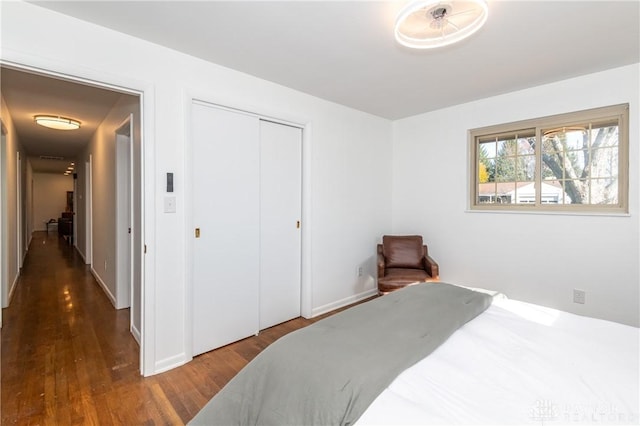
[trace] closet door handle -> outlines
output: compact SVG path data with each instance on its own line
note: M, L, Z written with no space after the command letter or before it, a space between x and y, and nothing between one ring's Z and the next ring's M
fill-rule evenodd
M299 220L296 222L296 228L299 229L300 229L301 223Z
M195 238L200 238L200 228L195 228Z

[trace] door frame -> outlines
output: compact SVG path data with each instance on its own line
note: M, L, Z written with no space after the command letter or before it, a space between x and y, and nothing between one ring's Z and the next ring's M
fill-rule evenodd
M222 109L252 115L261 119L302 129L302 156L301 165L302 169L301 244L301 316L305 318L312 318L311 242L312 238L311 195L311 144L312 124L310 119L279 111L272 111L257 107L245 108L232 99L222 99L216 95L191 88L184 91L183 101L185 142L184 170L188 171L193 170L193 142L189 124L192 119L192 102L198 102ZM187 362L193 358L193 297L194 293L193 284L193 230L195 226L192 213L185 216L185 259L185 323L186 327L184 347ZM185 185L185 205L190 207L193 203L193 176L188 172L184 175Z
M6 227L6 221L7 213L5 209L6 205L6 167L5 161L6 155L6 136L8 132L3 120L0 116L0 185L2 186L0 189L0 329L2 326L2 318L1 311L7 301L8 294L6 261L7 262L5 241Z
M77 159L73 161L74 171L72 172L73 184L73 193L72 197L73 209L72 211L73 215L73 225L72 229L73 235L73 245L78 251L78 233L77 231L78 227L77 213L79 209L78 206L78 177L77 170L78 166L74 163L77 163Z
M93 163L92 154L89 154L88 159L85 163L85 169L84 173L85 181L84 183L85 187L85 259L85 264L89 265L93 265L93 189L92 185L93 181Z
M153 308L155 297L155 253L145 248L155 246L155 231L156 220L153 208L155 201L155 152L153 146L155 123L154 111L155 99L155 86L150 82L121 76L95 69L62 62L38 56L26 55L15 51L9 50L3 52L4 58L0 58L0 66L60 79L80 84L84 84L139 97L140 119L140 189L141 199L139 216L141 237L140 270L141 299L140 362L140 373L145 376L156 374L159 370L155 357L156 314ZM150 188L147 192L144 188Z
M132 162L133 158L133 113L126 118L114 131L116 150L116 243L116 309L131 307L133 275L134 269L132 228L133 208L132 196L133 192ZM130 309L130 324L133 324L133 309Z
M16 244L16 266L17 276L19 276L23 263L23 244L24 240L23 223L23 206L22 199L23 195L22 186L22 160L20 151L16 151L16 235L17 239Z

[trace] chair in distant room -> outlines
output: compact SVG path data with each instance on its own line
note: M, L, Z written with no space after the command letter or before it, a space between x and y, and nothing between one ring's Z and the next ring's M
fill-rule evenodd
M422 236L413 235L407 236L396 236L384 235L381 244L377 244L378 289L380 294L384 294L418 283L439 281L439 265L429 256L427 246L423 244Z
M59 236L63 237L69 244L73 244L73 212L62 212L60 217L57 219L58 225L58 232Z

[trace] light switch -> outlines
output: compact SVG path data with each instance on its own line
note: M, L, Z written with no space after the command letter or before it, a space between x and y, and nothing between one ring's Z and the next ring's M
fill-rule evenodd
M174 196L165 196L164 201L164 212L167 213L175 213L176 211L176 197Z

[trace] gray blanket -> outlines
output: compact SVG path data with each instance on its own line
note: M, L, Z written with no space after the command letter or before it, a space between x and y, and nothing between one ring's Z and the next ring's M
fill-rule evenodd
M444 283L415 285L351 308L287 335L270 345L232 379L191 421L190 425L352 425L373 401L400 373L431 353L461 326L485 310L491 304L491 296Z

